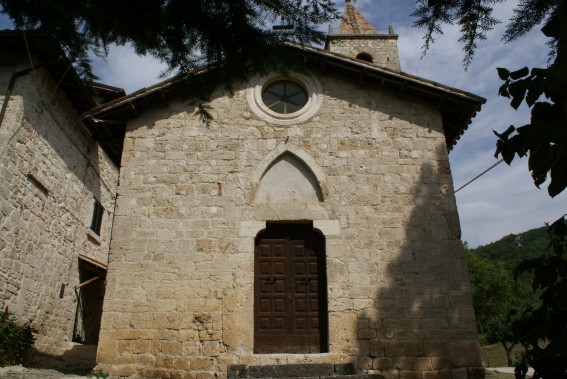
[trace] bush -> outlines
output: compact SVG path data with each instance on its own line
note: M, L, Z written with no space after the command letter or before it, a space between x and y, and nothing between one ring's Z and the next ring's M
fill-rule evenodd
M31 349L35 339L33 335L33 329L28 325L21 325L17 323L14 316L10 315L6 309L0 319L0 367L5 366L19 364L23 363Z
M108 378L109 374L99 369L98 371L94 372L91 373L87 375L87 379L88 378L105 379Z

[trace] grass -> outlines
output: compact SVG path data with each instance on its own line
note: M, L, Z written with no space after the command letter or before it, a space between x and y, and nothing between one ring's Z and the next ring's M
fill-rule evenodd
M489 345L481 346L481 354L483 362L485 363L487 367L507 367L507 360L505 351L502 345L498 344L493 345Z
M486 374L486 379L513 379L515 378L514 374L499 373L497 372L491 371L490 372L488 368Z
M496 344L490 345L481 346L481 354L483 361L487 367L507 367L507 360L505 350L501 344ZM513 349L512 358L514 362L516 356L515 354L521 351L521 347L517 346Z

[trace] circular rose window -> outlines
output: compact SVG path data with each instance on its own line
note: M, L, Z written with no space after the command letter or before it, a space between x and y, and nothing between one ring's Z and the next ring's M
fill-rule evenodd
M286 76L275 73L265 76L257 76L252 79L251 84L247 91L247 97L250 108L260 118L268 122L279 125L292 125L305 122L316 115L322 103L323 99L321 86L317 78L310 74L304 73L291 73Z
M297 83L287 80L278 80L268 85L263 91L262 96L262 100L265 106L276 113L283 114L287 114L294 113L302 109L308 103L308 95L304 88Z

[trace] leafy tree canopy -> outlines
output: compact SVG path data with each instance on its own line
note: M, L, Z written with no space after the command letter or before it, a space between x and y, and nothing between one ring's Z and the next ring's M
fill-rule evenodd
M501 264L495 263L482 259L477 255L467 249L466 257L469 273L474 306L475 310L477 324L480 334L489 333L491 325L495 323L499 320L505 320L510 309L510 300L512 296L512 279L510 275Z
M479 333L484 341L491 343L500 342L505 349L508 357L508 365L512 364L511 352L514 345L521 344L527 352L519 362L518 378L524 378L528 364L535 368L539 378L565 378L567 366L567 261L565 257L565 239L567 228L564 219L561 218L549 226L532 230L516 235L510 235L490 244L466 251L475 311Z
M518 290L518 283L513 282L512 271L505 267L506 261L495 257L495 259L485 258L480 254L478 248L472 250L466 249L466 260L468 266L474 307L479 335L481 342L490 344L497 343L501 344L506 351L508 366L513 366L512 350L519 340L512 334L512 320L508 316L513 309L523 309L528 305L535 305L539 303L531 291L523 290ZM527 280L521 283L526 283L526 287L530 287Z
M191 87L198 92L191 96L205 100L218 83L229 87L235 76L242 78L254 71L262 71L273 68L280 69L293 63L290 56L278 49L284 41L292 40L301 43L320 43L324 38L324 34L316 28L319 24L330 22L338 16L333 0L189 0L72 0L0 0L0 11L10 17L17 28L26 30L35 29L42 30L59 42L85 78L93 78L88 55L91 50L106 53L109 45L130 43L138 54L149 54L158 58L168 65L168 73L178 73L181 77L188 76L198 67L219 65L229 60L235 69L216 78L208 77L208 85L196 86L194 82ZM281 27L273 28L274 23Z
M549 237L546 231L547 227L533 229L517 234L510 234L501 238L500 240L476 247L470 250L481 259L489 261L493 263L502 265L510 275L514 268L524 259L530 259L539 256L549 244Z

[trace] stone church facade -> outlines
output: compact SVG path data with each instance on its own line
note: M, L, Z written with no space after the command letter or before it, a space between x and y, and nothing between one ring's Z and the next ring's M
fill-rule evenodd
M116 130L121 123L125 127L106 279L106 289L97 353L98 367L116 377L139 375L146 378L206 378L238 376L256 366L295 364L351 364L356 373L394 378L477 378L484 377L453 188L448 154L485 99L401 72L394 33L380 35L348 1L338 33L330 35L325 50L290 44L287 48L305 61L305 69L285 76L273 73L237 83L233 95L219 90L211 98L212 123L204 125L192 106L178 97L177 80L169 80L127 96L106 102L83 113L86 128Z

